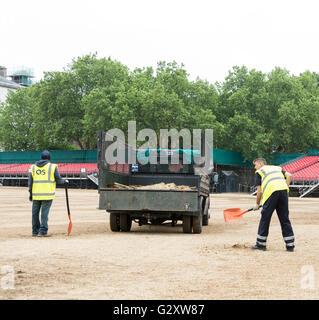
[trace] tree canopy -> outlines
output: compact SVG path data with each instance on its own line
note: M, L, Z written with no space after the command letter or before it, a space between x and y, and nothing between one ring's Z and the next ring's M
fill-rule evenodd
M309 149L319 148L319 74L307 71L297 76L291 75L289 71L278 67L267 73L241 66L233 66L223 82L212 84L198 78L194 81L189 81L189 76L183 65L172 62L159 62L155 70L151 67L140 68L130 71L128 67L109 58L97 58L96 53L73 59L71 64L61 72L47 72L42 80L29 87L12 92L8 96L6 101L0 105L0 147L5 150L71 149L69 148L96 149L97 131L118 128L127 133L128 120L136 120L137 131L148 127L159 133L159 129L213 129L215 147L242 152L246 161L258 156L270 155L275 152L290 153L305 152Z

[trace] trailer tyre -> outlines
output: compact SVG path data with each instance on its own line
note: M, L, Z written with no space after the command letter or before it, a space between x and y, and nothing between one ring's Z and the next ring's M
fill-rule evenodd
M130 215L125 213L121 213L120 216L120 227L121 231L125 232L129 232L131 228L132 222Z
M200 197L200 205L199 216L194 216L192 217L193 223L193 233L198 234L200 234L202 232L203 218L204 207L203 206L204 198L202 197Z
M110 227L111 231L116 232L120 231L120 215L115 213L110 213Z
M199 205L200 211L199 209L199 214L198 216L194 216L192 217L193 223L193 233L198 234L200 234L202 231L203 219L204 205L203 207L204 197L202 196L201 195Z
M193 216L193 233L198 234L200 234L202 231L202 222L203 218L201 213L199 216Z
M192 233L192 216L184 215L183 218L183 232L186 233Z
M209 196L206 198L204 211L203 216L203 226L207 226L209 223L209 217L210 219L209 214L210 202L210 198Z

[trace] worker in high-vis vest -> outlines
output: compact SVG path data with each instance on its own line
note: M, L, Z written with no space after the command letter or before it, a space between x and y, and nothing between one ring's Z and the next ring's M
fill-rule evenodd
M256 245L250 247L253 249L266 250L266 245L271 218L275 208L280 222L283 237L286 246L286 250L291 252L294 251L295 244L295 240L293 231L289 217L288 201L289 185L291 181L291 175L289 172L283 171L281 167L266 164L266 160L262 158L258 158L253 161L256 170L255 175L255 185L257 188L257 193L256 204L253 210L258 210L261 203L262 205L261 218L259 224Z
M48 236L48 217L51 205L55 196L56 183L63 184L69 184L68 180L61 177L58 171L57 165L50 162L50 152L46 150L41 153L41 160L32 165L29 171L29 178L28 183L30 196L28 200L32 201L32 236L40 236L38 237ZM41 209L41 224L39 217Z

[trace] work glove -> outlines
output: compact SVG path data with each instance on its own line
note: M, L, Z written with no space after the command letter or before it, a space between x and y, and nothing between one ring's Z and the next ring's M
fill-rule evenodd
M261 205L256 204L253 208L254 212L255 211L259 210L260 206Z
M32 192L29 192L29 201L33 202L32 201Z
M69 183L69 180L67 178L64 183L66 185L70 184Z

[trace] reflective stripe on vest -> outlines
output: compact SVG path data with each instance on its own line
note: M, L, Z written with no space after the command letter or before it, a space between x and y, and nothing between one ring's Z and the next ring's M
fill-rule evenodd
M284 177L282 173L282 168L277 166L264 165L261 169L260 169L255 172L259 173L261 177L261 184L262 200L262 204L264 204L271 195L273 192L281 190L289 190Z
M31 169L31 173L33 178L32 195L33 200L50 200L54 199L55 195L56 181L55 183L54 173L56 166L56 164L47 163L45 166L41 167L35 166L37 165L32 165Z

